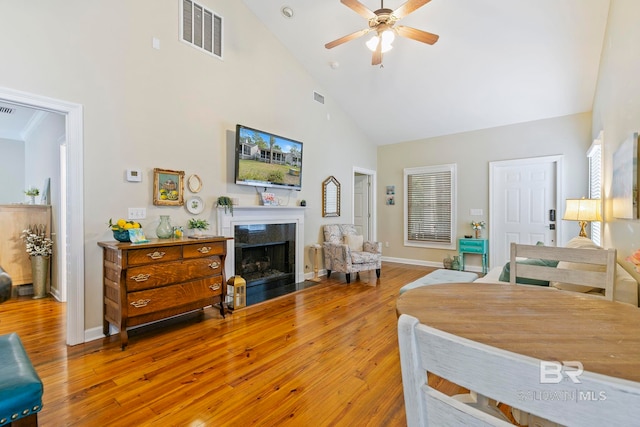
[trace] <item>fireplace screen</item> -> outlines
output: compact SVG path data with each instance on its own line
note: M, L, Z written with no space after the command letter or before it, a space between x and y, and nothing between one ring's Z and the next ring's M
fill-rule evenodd
M295 223L289 224L264 224L236 225L234 230L235 266L235 273L245 279L248 287L273 282L295 282Z

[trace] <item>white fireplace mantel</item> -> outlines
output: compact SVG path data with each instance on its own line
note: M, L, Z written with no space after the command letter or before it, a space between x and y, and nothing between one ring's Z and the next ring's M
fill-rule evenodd
M270 224L282 224L295 223L296 227L295 238L296 238L295 253L295 277L296 283L304 282L304 223L305 207L273 206L233 206L233 216L227 208L227 212L221 207L217 207L217 234L222 236L234 238L235 225ZM235 259L234 240L227 241L227 257L225 263L225 272L227 279L235 275Z

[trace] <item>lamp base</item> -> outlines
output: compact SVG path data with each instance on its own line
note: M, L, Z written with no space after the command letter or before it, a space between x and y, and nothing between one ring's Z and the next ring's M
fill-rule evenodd
M580 229L581 227L579 235L581 237L588 237L586 231L586 229L587 221L579 221Z

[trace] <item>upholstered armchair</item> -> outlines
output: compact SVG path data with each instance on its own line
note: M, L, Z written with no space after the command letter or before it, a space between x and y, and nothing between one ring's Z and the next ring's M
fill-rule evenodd
M376 277L380 277L381 268L382 246L380 242L375 242L363 241L363 236L357 234L356 227L352 224L333 224L324 226L324 237L325 241L323 246L325 261L325 267L327 271L327 278L334 271L345 273L347 284L350 283L351 273L376 269Z

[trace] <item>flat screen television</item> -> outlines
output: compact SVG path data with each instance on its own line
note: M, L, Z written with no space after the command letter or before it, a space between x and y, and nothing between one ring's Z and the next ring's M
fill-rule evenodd
M277 187L297 190L301 190L302 182L302 162L303 146L301 142L282 137L277 135L238 124L236 128L235 173L235 184L263 187Z

